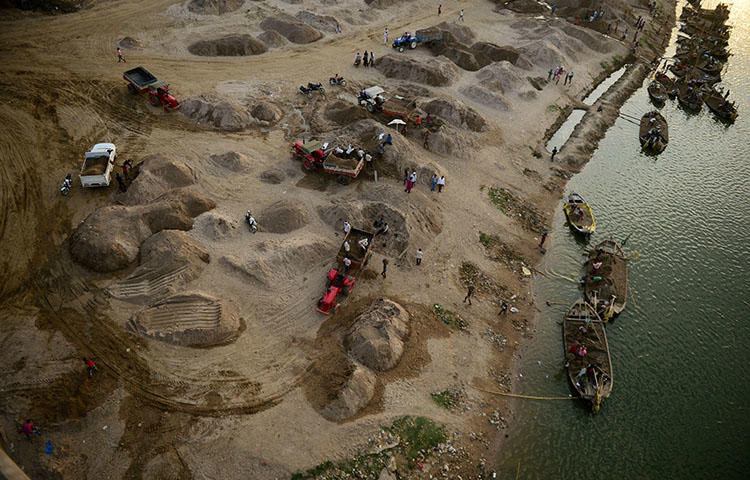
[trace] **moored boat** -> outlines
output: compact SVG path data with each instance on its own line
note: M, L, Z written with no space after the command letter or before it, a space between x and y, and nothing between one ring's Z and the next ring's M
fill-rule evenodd
M714 89L704 89L701 96L708 108L716 115L725 120L734 121L738 115L736 107L733 102L729 102L724 95Z
M566 355L566 365L571 386L575 389L579 397L590 402L594 412L599 412L602 400L610 396L613 386L613 371L610 353L604 324L601 320L592 306L580 298L567 311L563 320L563 338Z
M665 102L667 98L667 91L665 87L659 81L653 80L649 85L647 89L649 95L652 100L656 103L661 104Z
M587 235L595 232L596 224L592 209L582 196L572 192L562 207L566 215L569 224L576 232Z
M639 139L643 149L649 149L657 153L661 153L667 146L669 140L668 135L668 126L664 117L658 111L652 111L645 114L641 119L639 133Z
M697 88L689 82L682 82L678 84L678 95L677 95L679 103L685 108L692 111L697 112L701 110L703 102L699 96Z
M587 301L596 307L605 322L622 312L626 306L628 293L628 278L626 257L622 248L615 240L608 239L598 244L589 252L585 267L586 273L583 280L584 295Z
M662 84L665 88L669 97L671 98L675 98L677 94L677 89L676 85L675 80L670 77L668 77L665 73L661 72L657 72L654 77L656 81Z

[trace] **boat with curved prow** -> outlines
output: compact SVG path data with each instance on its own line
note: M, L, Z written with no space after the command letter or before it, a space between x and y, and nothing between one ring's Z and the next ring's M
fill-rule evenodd
M680 104L682 106L686 109L694 112L698 112L701 110L703 102L700 96L699 96L697 88L687 82L682 82L678 84L678 93L677 97Z
M667 91L665 87L658 81L655 80L651 82L647 88L648 93L650 97L654 102L658 104L662 104L666 101L667 97Z
M610 353L604 324L593 307L582 299L578 299L566 312L563 321L563 338L566 355L566 365L570 382L580 398L591 403L592 409L595 413L599 411L603 399L609 397L613 388L613 371Z
M707 107L717 116L724 120L730 121L734 121L738 115L736 107L733 102L729 102L721 93L714 89L705 89L702 93L702 98Z
M640 122L639 139L643 149L649 149L657 153L661 153L666 147L669 141L668 130L668 126L664 117L658 111L652 111L644 114Z
M599 243L589 252L585 265L585 274L583 282L584 295L587 301L596 307L604 322L606 322L622 312L626 308L628 293L628 283L627 260L622 246L612 239L608 239Z
M576 232L586 235L593 233L596 228L596 224L592 210L589 204L585 201L581 195L572 192L563 206L564 211L569 224Z

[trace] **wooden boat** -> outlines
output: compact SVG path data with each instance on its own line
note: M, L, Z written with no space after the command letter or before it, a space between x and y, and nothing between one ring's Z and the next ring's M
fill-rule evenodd
M589 303L595 306L605 322L622 312L626 306L628 294L628 281L626 257L622 247L613 240L609 239L600 243L590 250L585 265L586 272L583 283L585 297Z
M652 100L657 103L661 104L665 102L667 98L667 91L665 87L659 81L653 80L649 85L647 89L649 95Z
M566 365L571 386L575 389L579 397L590 402L594 412L599 412L602 400L610 396L613 386L613 369L604 324L601 320L592 306L580 298L566 313L563 320L563 338L566 355Z
M657 72L654 77L656 81L660 83L664 86L667 93L670 98L675 98L677 94L677 89L675 81L662 72Z
M678 84L678 93L677 97L680 104L685 108L692 111L697 112L701 110L703 102L700 97L697 87L693 85L689 85L688 82L682 82Z
M706 105L714 114L727 121L734 121L738 114L735 105L731 102L727 101L721 93L714 89L703 89L701 96Z
M596 224L592 210L588 203L579 195L575 193L571 193L563 206L569 225L577 232L586 235L593 233L596 228Z
M639 139L643 149L649 149L657 153L661 153L666 147L669 141L668 134L668 126L666 121L662 115L656 111L652 111L644 114L640 122Z

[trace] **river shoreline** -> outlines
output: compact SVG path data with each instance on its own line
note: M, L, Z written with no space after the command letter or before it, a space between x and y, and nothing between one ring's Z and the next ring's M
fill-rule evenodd
M567 164L566 173L570 175L562 186L563 191L571 177L581 171L592 158L600 142L618 118L620 109L636 90L642 86L644 80L652 71L652 67L641 60L630 65L622 76L590 106L583 105L587 111L566 142L558 155ZM665 46L652 53L659 59L668 46L668 41L676 24L676 15L677 1L673 0L666 22L671 26L658 37ZM575 106L568 106L560 114L555 122L548 128L539 148L543 150L546 143L562 125L574 109L583 107ZM598 84L624 65L637 58L632 55L610 70L603 72L582 97L583 98L596 88ZM521 348L513 368L514 378L518 379L523 369L523 355L529 348L533 339ZM531 287L535 305L550 300L542 297L538 293L536 276ZM537 307L537 313L533 319L534 333L541 327L542 312ZM521 424L520 418L514 417L507 434L513 434ZM547 206L554 210L564 198L564 194ZM509 403L515 411L520 399L514 399ZM525 392L534 395L540 392ZM548 224L547 229L553 228ZM571 299L571 305L575 299Z

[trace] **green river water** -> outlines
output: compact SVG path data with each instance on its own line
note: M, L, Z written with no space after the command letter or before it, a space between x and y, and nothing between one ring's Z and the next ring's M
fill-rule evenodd
M565 225L561 208L556 214L547 244L548 252L539 268L579 279L585 249L609 236L621 240L631 235L625 247L630 255L637 251L640 257L628 264L632 297L625 311L607 329L614 370L614 391L596 415L578 401L516 401L516 423L497 458L503 467L497 478L548 479L731 479L750 478L750 246L750 170L750 0L731 2L731 56L722 77L739 109L739 117L732 126L718 121L705 106L699 114L687 114L671 99L660 110L669 123L670 144L659 157L642 154L637 137L638 127L621 118L611 127L587 167L570 181L567 191L580 193L593 205L598 225L590 244L577 240ZM564 356L561 335L562 305L545 306L545 301L571 303L581 295L577 285L568 280L539 278L534 282L540 312L537 335L522 352L521 377L516 379L514 392L532 395L559 396L572 394L562 367ZM654 108L649 100L645 84L623 105L621 112L637 117Z

